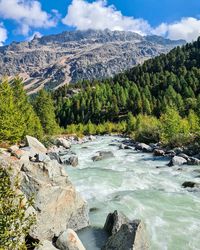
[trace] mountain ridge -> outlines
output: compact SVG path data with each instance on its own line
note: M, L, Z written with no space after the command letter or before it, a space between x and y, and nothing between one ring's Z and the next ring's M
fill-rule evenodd
M99 30L90 30L83 31L66 31L59 34L44 36L40 38L36 36L30 41L18 42L14 42L9 45L0 48L0 77L5 75L12 77L15 75L19 75L24 78L26 91L31 94L36 92L44 87L48 89L55 89L69 83L74 83L80 80L85 79L91 80L94 79L101 79L114 76L115 75L160 54L169 52L174 47L185 44L184 40L173 41L157 36L141 36L137 33L121 31Z

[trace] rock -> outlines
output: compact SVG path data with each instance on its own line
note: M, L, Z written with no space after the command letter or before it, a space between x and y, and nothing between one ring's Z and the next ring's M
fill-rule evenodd
M172 150L174 151L176 155L178 155L182 153L183 153L184 149L183 151L183 148L179 147L175 148Z
M91 141L97 140L96 139L96 137L92 135L91 135L87 138Z
M58 138L56 142L57 146L61 146L65 148L66 149L70 149L71 147L71 142L63 138Z
M181 154L178 154L178 156L183 158L188 161L189 160L189 156L183 153L179 153Z
M146 229L143 223L139 220L134 220L129 222L127 218L123 216L124 217L118 217L120 216L116 214L116 210L113 214L109 214L107 221L104 227L106 230L106 227L111 235L102 249L103 250L145 250L149 249L149 246L146 233ZM113 217L113 220L116 216L116 220L111 221ZM115 227L115 225L116 221L117 223Z
M154 156L164 156L165 155L165 151L160 149L155 149L153 152Z
M21 189L28 199L34 194L34 208L36 212L37 222L35 227L31 230L30 234L32 237L40 240L49 239L59 235L61 231L63 231L67 228L71 228L76 231L89 225L88 211L88 207L86 203L76 191L74 187L69 180L65 171L60 164L58 164L56 160L43 163L28 162L22 166L21 171L22 178L21 183Z
M178 156L174 156L169 163L168 166L179 166L185 164L187 164L187 160L183 158Z
M40 242L38 247L35 248L35 250L57 250L57 248L53 246L53 245L50 241L46 240L44 240Z
M51 160L55 160L59 163L61 163L61 160L58 152L48 152L48 156L49 156Z
M41 153L38 154L37 153L35 157L36 161L37 162L46 162L51 161L50 157L48 155Z
M119 149L135 149L133 147L128 145L122 144L120 144Z
M30 148L30 150L34 151L36 153L42 153L46 154L47 152L47 150L44 145L35 138L30 136L26 136L27 141L28 145Z
M137 145L136 143L135 150L140 150L144 152L152 152L153 150L153 148L148 145L144 143L138 143Z
M114 213L109 213L106 220L104 227L104 230L110 235L114 234L119 231L120 227L124 224L127 224L129 220L128 219L126 216L121 213L118 213L118 211L114 211Z
M11 153L16 151L20 149L19 148L17 145L14 145L8 148L8 152L10 152Z
M14 152L14 149L11 153L11 155L17 158L17 159L21 159L26 153L26 152L20 149L16 150Z
M69 165L73 165L71 166L76 167L78 164L78 157L76 156L71 156L68 161Z
M56 246L61 250L86 250L82 243L75 232L71 229L67 229L67 230L61 233L58 238L56 242Z
M174 150L169 150L164 153L168 156L169 156L173 157L177 155L176 154Z
M110 151L99 151L97 155L93 157L92 158L93 161L98 161L114 157L114 154Z
M189 157L188 162L187 160L188 165L200 165L200 160L196 158L192 157Z
M187 181L183 183L182 186L184 188L200 188L200 183L196 183L191 181Z

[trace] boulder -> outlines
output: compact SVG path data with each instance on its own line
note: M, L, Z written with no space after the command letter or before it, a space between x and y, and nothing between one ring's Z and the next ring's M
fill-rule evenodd
M67 228L71 228L76 231L89 225L88 211L88 207L86 203L76 191L74 187L69 180L65 171L60 164L55 161L38 163L32 162L28 162L22 166L21 171L22 178L21 183L21 189L28 199L34 194L34 208L36 212L37 223L30 233L31 237L41 240L48 239L52 239L53 237L58 235Z
M12 145L14 146L10 146L8 149L8 153L9 151L11 153L16 151L19 150L19 149L18 145Z
M164 156L165 155L165 151L160 149L155 149L153 152L154 156Z
M78 164L78 157L76 156L71 156L68 161L69 165L74 166L72 167L76 167Z
M174 156L169 163L168 166L178 166L182 165L187 164L187 160L182 157L178 156Z
M82 243L75 232L71 229L68 229L66 230L60 234L56 242L56 246L61 250L86 250Z
M51 161L50 157L47 155L43 153L39 153L35 155L35 161L38 162L46 162Z
M154 149L150 146L144 143L138 143L137 145L136 143L135 150L139 150L145 152L152 152L153 150Z
M97 155L93 157L92 158L93 161L98 161L114 157L114 154L110 151L99 151Z
M196 183L191 181L187 181L183 183L182 186L184 188L200 188L200 183Z
M11 156L13 156L17 158L17 159L21 159L26 153L24 150L18 149L19 150L14 150L11 152Z
M105 224L104 228L108 230L111 234L102 250L145 250L149 249L149 244L147 238L145 225L139 220L128 221L128 219L124 216L120 217L122 216L118 214L117 215L116 210L113 215L109 214L106 224ZM115 220L111 221L113 220L111 219L117 219ZM115 223L118 222L117 224ZM107 224L108 226L105 225Z
M181 154L178 154L178 156L183 158L188 161L189 160L189 156L183 153L179 153Z
M58 138L56 142L57 146L61 146L65 148L66 149L70 149L71 147L71 142L63 138Z
M134 147L128 145L122 144L120 144L119 149L134 149Z
M187 160L188 165L200 165L200 160L196 158L192 157L189 157L188 162Z
M169 150L164 153L168 156L174 157L176 154L174 150Z
M47 152L47 150L45 146L35 138L30 136L26 136L26 138L29 148L36 153L42 153L46 154Z
M44 240L40 242L38 247L35 248L35 250L57 250L57 248L53 246L53 245L50 241L46 240Z
M110 235L114 234L119 231L120 227L124 224L127 224L129 221L127 217L121 213L117 212L119 211L114 211L114 213L109 213L107 217L106 221L104 225L104 230Z

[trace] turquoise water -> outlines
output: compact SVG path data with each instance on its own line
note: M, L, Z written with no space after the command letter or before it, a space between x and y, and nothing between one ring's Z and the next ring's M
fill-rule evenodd
M72 182L75 184L76 188L88 202L90 208L95 208L90 214L90 218L92 226L103 227L108 213L117 210L121 211L131 219L142 219L146 224L152 250L200 250L200 191L182 189L181 184L185 181L193 180L200 183L200 178L196 178L200 173L194 172L199 167L184 166L181 171L179 167L165 167L169 160L160 158L156 158L149 154L139 153L132 150L118 150L118 146L109 146L109 144L122 139L117 137L98 137L95 141L79 145L75 145L71 148L79 156L79 165L77 168L67 167L67 172ZM91 159L98 150L112 151L115 157L97 162L93 162ZM120 142L115 143L120 144Z

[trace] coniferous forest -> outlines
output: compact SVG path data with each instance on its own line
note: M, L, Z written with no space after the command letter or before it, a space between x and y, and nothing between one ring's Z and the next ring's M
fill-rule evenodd
M28 97L23 89L23 81L18 77L11 81L3 80L0 86L0 112L2 118L0 122L0 141L13 142L19 142L28 134L41 138L45 135L52 135L60 133L75 133L79 135L88 134L123 133L133 136L135 140L146 142L155 142L160 141L167 144L180 145L199 141L200 119L200 37L196 42L180 47L174 49L166 55L159 56L133 68L110 79L89 81L85 80L74 85L67 85L51 93L41 90L36 96Z

